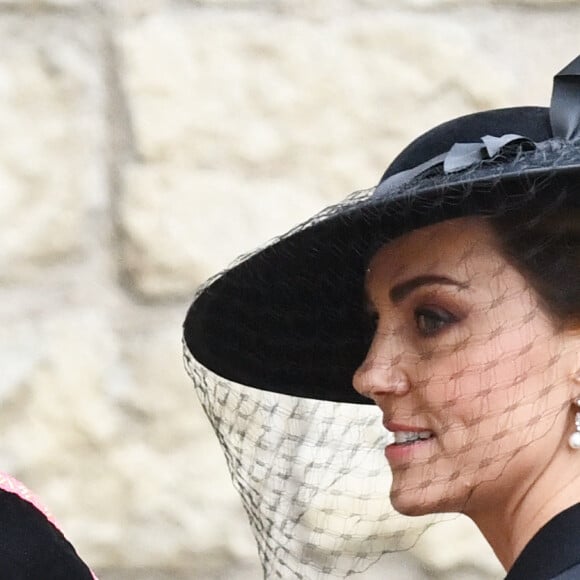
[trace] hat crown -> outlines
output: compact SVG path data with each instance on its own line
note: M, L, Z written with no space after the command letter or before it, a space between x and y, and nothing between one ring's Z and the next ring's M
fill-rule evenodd
M386 170L380 182L398 173L410 170L449 151L457 143L476 143L486 136L520 135L533 142L538 143L557 137L567 140L574 140L580 138L580 55L554 77L551 108L527 106L484 111L456 118L439 125L418 137L399 154Z
M553 137L550 121L550 110L545 107L517 107L485 111L463 116L441 124L420 136L408 145L394 160L387 169L380 181L384 180L400 172L409 170L438 156L447 152L457 143L467 143L480 141L482 137L487 135L500 136L508 134L515 134L524 136L535 142L545 141Z

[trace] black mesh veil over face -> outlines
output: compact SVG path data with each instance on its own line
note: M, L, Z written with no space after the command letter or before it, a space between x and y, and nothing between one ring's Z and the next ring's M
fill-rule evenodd
M376 188L358 192L236 263L206 283L198 292L184 324L185 364L219 440L254 532L266 578L344 578L365 572L386 553L412 548L425 528L450 512L463 512L476 520L488 511L507 509L515 497L568 465L566 439L574 429L574 398L580 395L580 183L580 134L574 123L580 116L561 112L572 103L569 92L556 90L551 109L523 108L486 112L449 122L424 135L402 153Z

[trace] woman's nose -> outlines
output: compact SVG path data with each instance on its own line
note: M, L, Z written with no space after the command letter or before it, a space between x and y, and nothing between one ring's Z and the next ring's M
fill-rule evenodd
M371 350L362 364L355 373L353 379L353 385L355 390L360 394L377 402L377 399L385 395L405 395L409 390L409 381L407 376L401 367L401 362L400 357L389 357L383 356Z

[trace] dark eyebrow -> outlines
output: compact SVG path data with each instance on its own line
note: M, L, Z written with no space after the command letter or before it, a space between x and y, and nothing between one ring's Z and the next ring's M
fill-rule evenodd
M423 275L411 279L396 285L389 291L389 296L393 304L399 303L407 297L412 292L416 289L422 286L435 284L444 285L451 285L459 287L461 289L466 289L470 286L465 282L460 282L444 276L432 275Z

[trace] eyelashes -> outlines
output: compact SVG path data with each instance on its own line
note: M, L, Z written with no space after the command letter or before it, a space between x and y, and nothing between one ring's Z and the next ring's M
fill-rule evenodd
M414 316L415 325L418 332L424 337L433 337L444 331L449 326L459 321L458 318L443 308L429 307L420 307L415 309Z
M436 306L428 305L430 306L417 306L404 318L409 322L405 322L397 328L392 328L386 332L391 332L395 336L403 332L405 327L411 330L422 338L432 338L443 332L450 326L460 321L462 317L458 317L445 308ZM375 335L380 327L380 314L377 310L368 308L366 314L367 328ZM408 316L412 317L410 323Z

